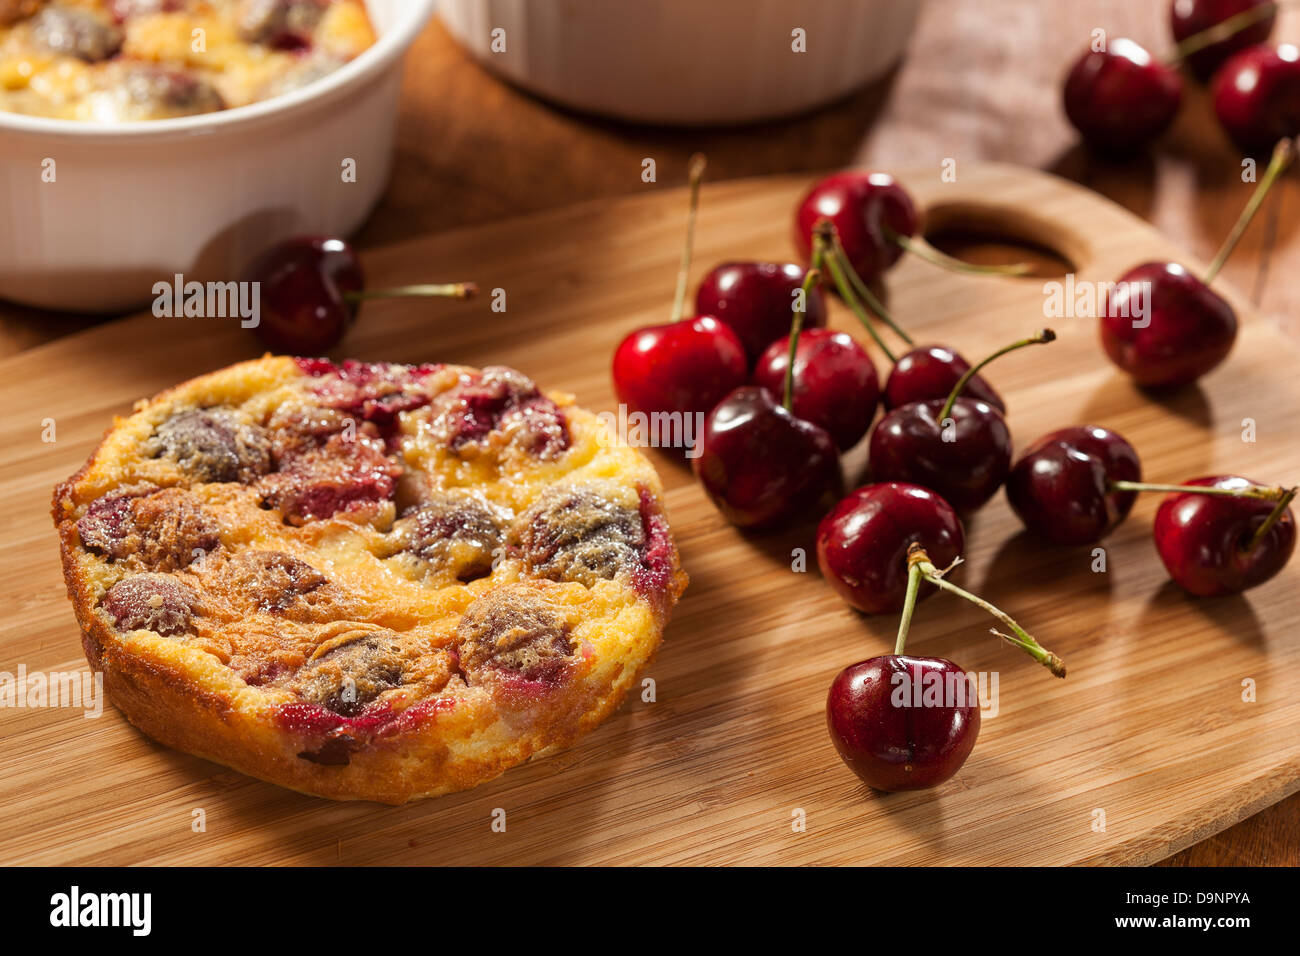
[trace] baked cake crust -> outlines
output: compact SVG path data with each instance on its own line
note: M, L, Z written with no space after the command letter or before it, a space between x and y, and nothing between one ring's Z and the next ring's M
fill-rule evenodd
M166 744L306 794L397 803L471 787L535 756L567 747L616 709L656 650L669 613L686 583L663 511L661 485L650 463L564 394L542 394L528 378L510 369L344 363L267 356L191 380L138 405L131 416L117 419L82 469L55 489L53 507L67 588L81 628L85 653L117 707L143 732Z

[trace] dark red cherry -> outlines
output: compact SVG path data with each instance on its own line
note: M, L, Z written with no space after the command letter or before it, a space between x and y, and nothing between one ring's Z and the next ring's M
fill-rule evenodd
M1080 545L1099 541L1127 517L1137 493L1113 489L1113 481L1141 481L1141 466L1135 449L1118 433L1096 426L1079 426L1054 431L1033 442L1014 466L1006 480L1006 494L1014 511L1029 530L1048 540L1061 544Z
M735 332L712 316L699 316L692 319L641 328L625 337L615 351L612 368L613 381L619 401L636 413L670 412L706 414L727 394L748 380L748 363L743 346Z
M970 363L958 353L944 346L933 345L914 348L898 358L888 377L883 394L883 405L888 410L910 403L935 399L945 399L970 367ZM970 378L961 395L985 402L1005 414L1006 408L1001 398L987 382L978 374Z
M1258 10L1260 18L1226 38L1190 53L1185 59L1193 73L1202 80L1208 79L1222 63L1235 52L1266 41L1272 32L1277 17L1274 0L1173 0L1170 9L1171 28L1175 39L1180 43L1229 19L1244 14L1250 10ZM1269 7L1267 11L1258 8Z
M1064 103L1067 116L1089 146L1108 152L1131 152L1141 148L1164 132L1171 124L1181 103L1183 83L1176 71L1158 61L1142 46L1126 38L1110 40L1105 51L1087 50L1068 73L1064 91Z
M1295 549L1296 530L1293 513L1287 507L1258 539L1257 532L1277 507L1275 502L1247 497L1212 496L1190 492L1171 493L1162 503L1155 517L1154 538L1158 553L1172 579L1192 595L1207 597L1237 593L1268 581L1284 567ZM1230 488L1246 488L1255 483L1237 476L1211 476L1196 479L1183 484Z
M1266 45L1251 47L1232 56L1216 74L1212 89L1215 113L1224 129L1243 152L1255 154L1267 152L1280 139L1291 138L1300 133L1300 50L1289 43L1275 47Z
M242 277L245 282L260 282L260 320L254 331L273 351L303 355L316 355L325 352L341 340L357 316L357 305L344 297L350 293L358 293L364 288L364 273L353 248L342 239L319 236L309 236L285 240L270 247L252 261Z
M1219 365L1231 350L1237 334L1237 317L1227 302L1182 266L1171 262L1150 262L1138 266L1123 274L1102 303L1100 324L1103 347L1110 359L1142 386L1157 387L1176 386L1192 382Z
M980 728L980 707L973 679L961 667L949 660L887 654L854 664L840 672L831 686L827 700L827 724L836 749L848 767L870 787L886 792L934 787L955 775L972 751Z
M944 399L912 403L891 410L876 424L869 441L869 467L872 480L909 482L934 490L960 512L976 510L993 496L1010 470L1012 449L1010 433L1002 414L986 402L958 397L946 418L941 417Z
M839 459L833 440L825 430L788 412L766 388L745 385L728 394L708 415L693 460L693 470L714 504L732 524L743 527L769 526L817 504L827 492L838 492L841 481Z
M845 171L828 176L815 184L798 205L795 218L794 240L801 256L807 261L811 255L814 227L823 217L831 221L852 267L865 282L872 282L899 259L903 250L891 237L891 233L905 238L913 236L919 228L919 216L908 194L889 174L879 172Z
M907 554L912 543L919 543L940 568L946 567L962 556L964 545L963 525L952 507L934 491L914 485L891 482L861 486L838 503L819 523L816 542L818 562L824 578L848 605L871 615L898 611L903 607L908 575ZM933 591L935 586L926 582L918 593L921 599Z
M697 289L695 304L697 314L713 316L734 330L744 346L752 365L772 341L789 335L795 294L801 288L805 275L805 269L796 263L746 262L723 262L707 274ZM803 322L805 330L824 327L828 321L824 294L819 285L808 294Z
M823 329L804 329L798 340L794 373L792 410L795 416L825 429L842 452L855 445L867 431L874 416L880 393L878 377L869 355L855 339L846 333ZM760 358L754 372L754 382L768 389L778 400L784 393L784 383L789 361L789 334L772 343Z

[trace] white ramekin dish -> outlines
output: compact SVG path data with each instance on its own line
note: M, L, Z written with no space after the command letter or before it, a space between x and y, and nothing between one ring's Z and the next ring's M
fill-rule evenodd
M359 226L381 195L389 173L401 77L400 60L432 12L435 0L366 0L379 40L354 60L307 87L270 100L216 113L130 124L96 124L0 113L0 298L48 308L95 312L124 310L148 303L153 285L179 274L198 281L233 279L250 258L272 241L299 233L348 234ZM355 160L355 182L344 182L344 163Z
M830 102L884 74L901 58L914 29L921 0L548 0L444 0L439 13L452 35L484 65L527 90L567 107L633 122L676 125L737 124L790 115ZM804 30L806 53L793 52L793 30ZM505 51L492 49L495 30L504 30Z

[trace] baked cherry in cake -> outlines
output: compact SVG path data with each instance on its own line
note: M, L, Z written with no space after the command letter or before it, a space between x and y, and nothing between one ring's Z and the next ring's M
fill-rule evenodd
M159 741L293 789L339 799L399 801L470 787L540 753L567 746L613 711L658 645L664 624L685 582L663 510L659 480L643 456L618 442L599 419L511 368L347 362L269 357L205 375L163 393L117 422L81 471L55 489L54 511L67 583L91 666L104 672L107 693L128 719Z
M98 123L127 123L169 119L243 106L296 90L337 70L376 42L363 0L0 0L0 110Z

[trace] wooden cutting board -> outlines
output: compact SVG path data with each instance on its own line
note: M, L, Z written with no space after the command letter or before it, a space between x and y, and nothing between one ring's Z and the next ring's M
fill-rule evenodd
M980 612L945 594L920 604L908 649L998 674L998 714L986 716L975 752L955 779L934 791L884 795L867 790L838 760L824 727L824 694L839 668L891 649L896 620L862 618L838 602L815 569L792 571L792 549L810 544L810 527L764 536L741 534L720 519L681 464L653 452L668 487L668 506L691 582L652 667L656 702L635 699L571 751L519 768L476 790L400 807L333 803L289 792L150 742L108 706L97 720L72 709L0 709L0 863L477 863L1018 864L1147 863L1166 856L1295 791L1300 783L1300 699L1293 690L1300 657L1300 561L1248 596L1193 601L1169 583L1150 541L1156 498L1148 495L1106 543L1107 573L1093 573L1090 550L1045 547L1025 536L1000 495L968 524L968 561L958 579L1004 607L1070 665L1063 683L991 637ZM507 312L491 313L487 303L371 302L341 353L363 359L513 364L594 409L613 408L608 356L625 331L668 316L686 197L672 189L419 240L368 256L371 286L459 278L506 290ZM909 256L886 277L893 310L919 341L946 341L973 357L1049 323L1061 334L1058 344L1009 356L987 373L1007 399L1018 445L1054 428L1088 422L1117 428L1141 450L1148 480L1175 481L1226 470L1269 481L1300 482L1296 353L1228 289L1245 325L1231 360L1199 385L1160 399L1142 395L1101 356L1093 319L1044 319L1044 279L956 277ZM84 669L77 628L64 593L48 511L51 487L81 463L114 413L172 383L258 353L257 343L227 319L160 319L146 315L97 328L0 362L0 504L6 517L0 554L0 672ZM1112 280L1133 263L1180 253L1134 216L1077 186L1026 168L962 166L957 183L941 183L934 168L897 171L932 218L982 222L1053 247L1074 263L1080 280ZM694 279L722 258L789 258L792 206L809 180L790 177L705 186ZM832 323L866 337L838 306ZM1253 419L1257 441L1243 442L1243 419ZM506 832L492 830L495 810L506 811ZM1243 701L1243 681L1253 681L1255 701Z

